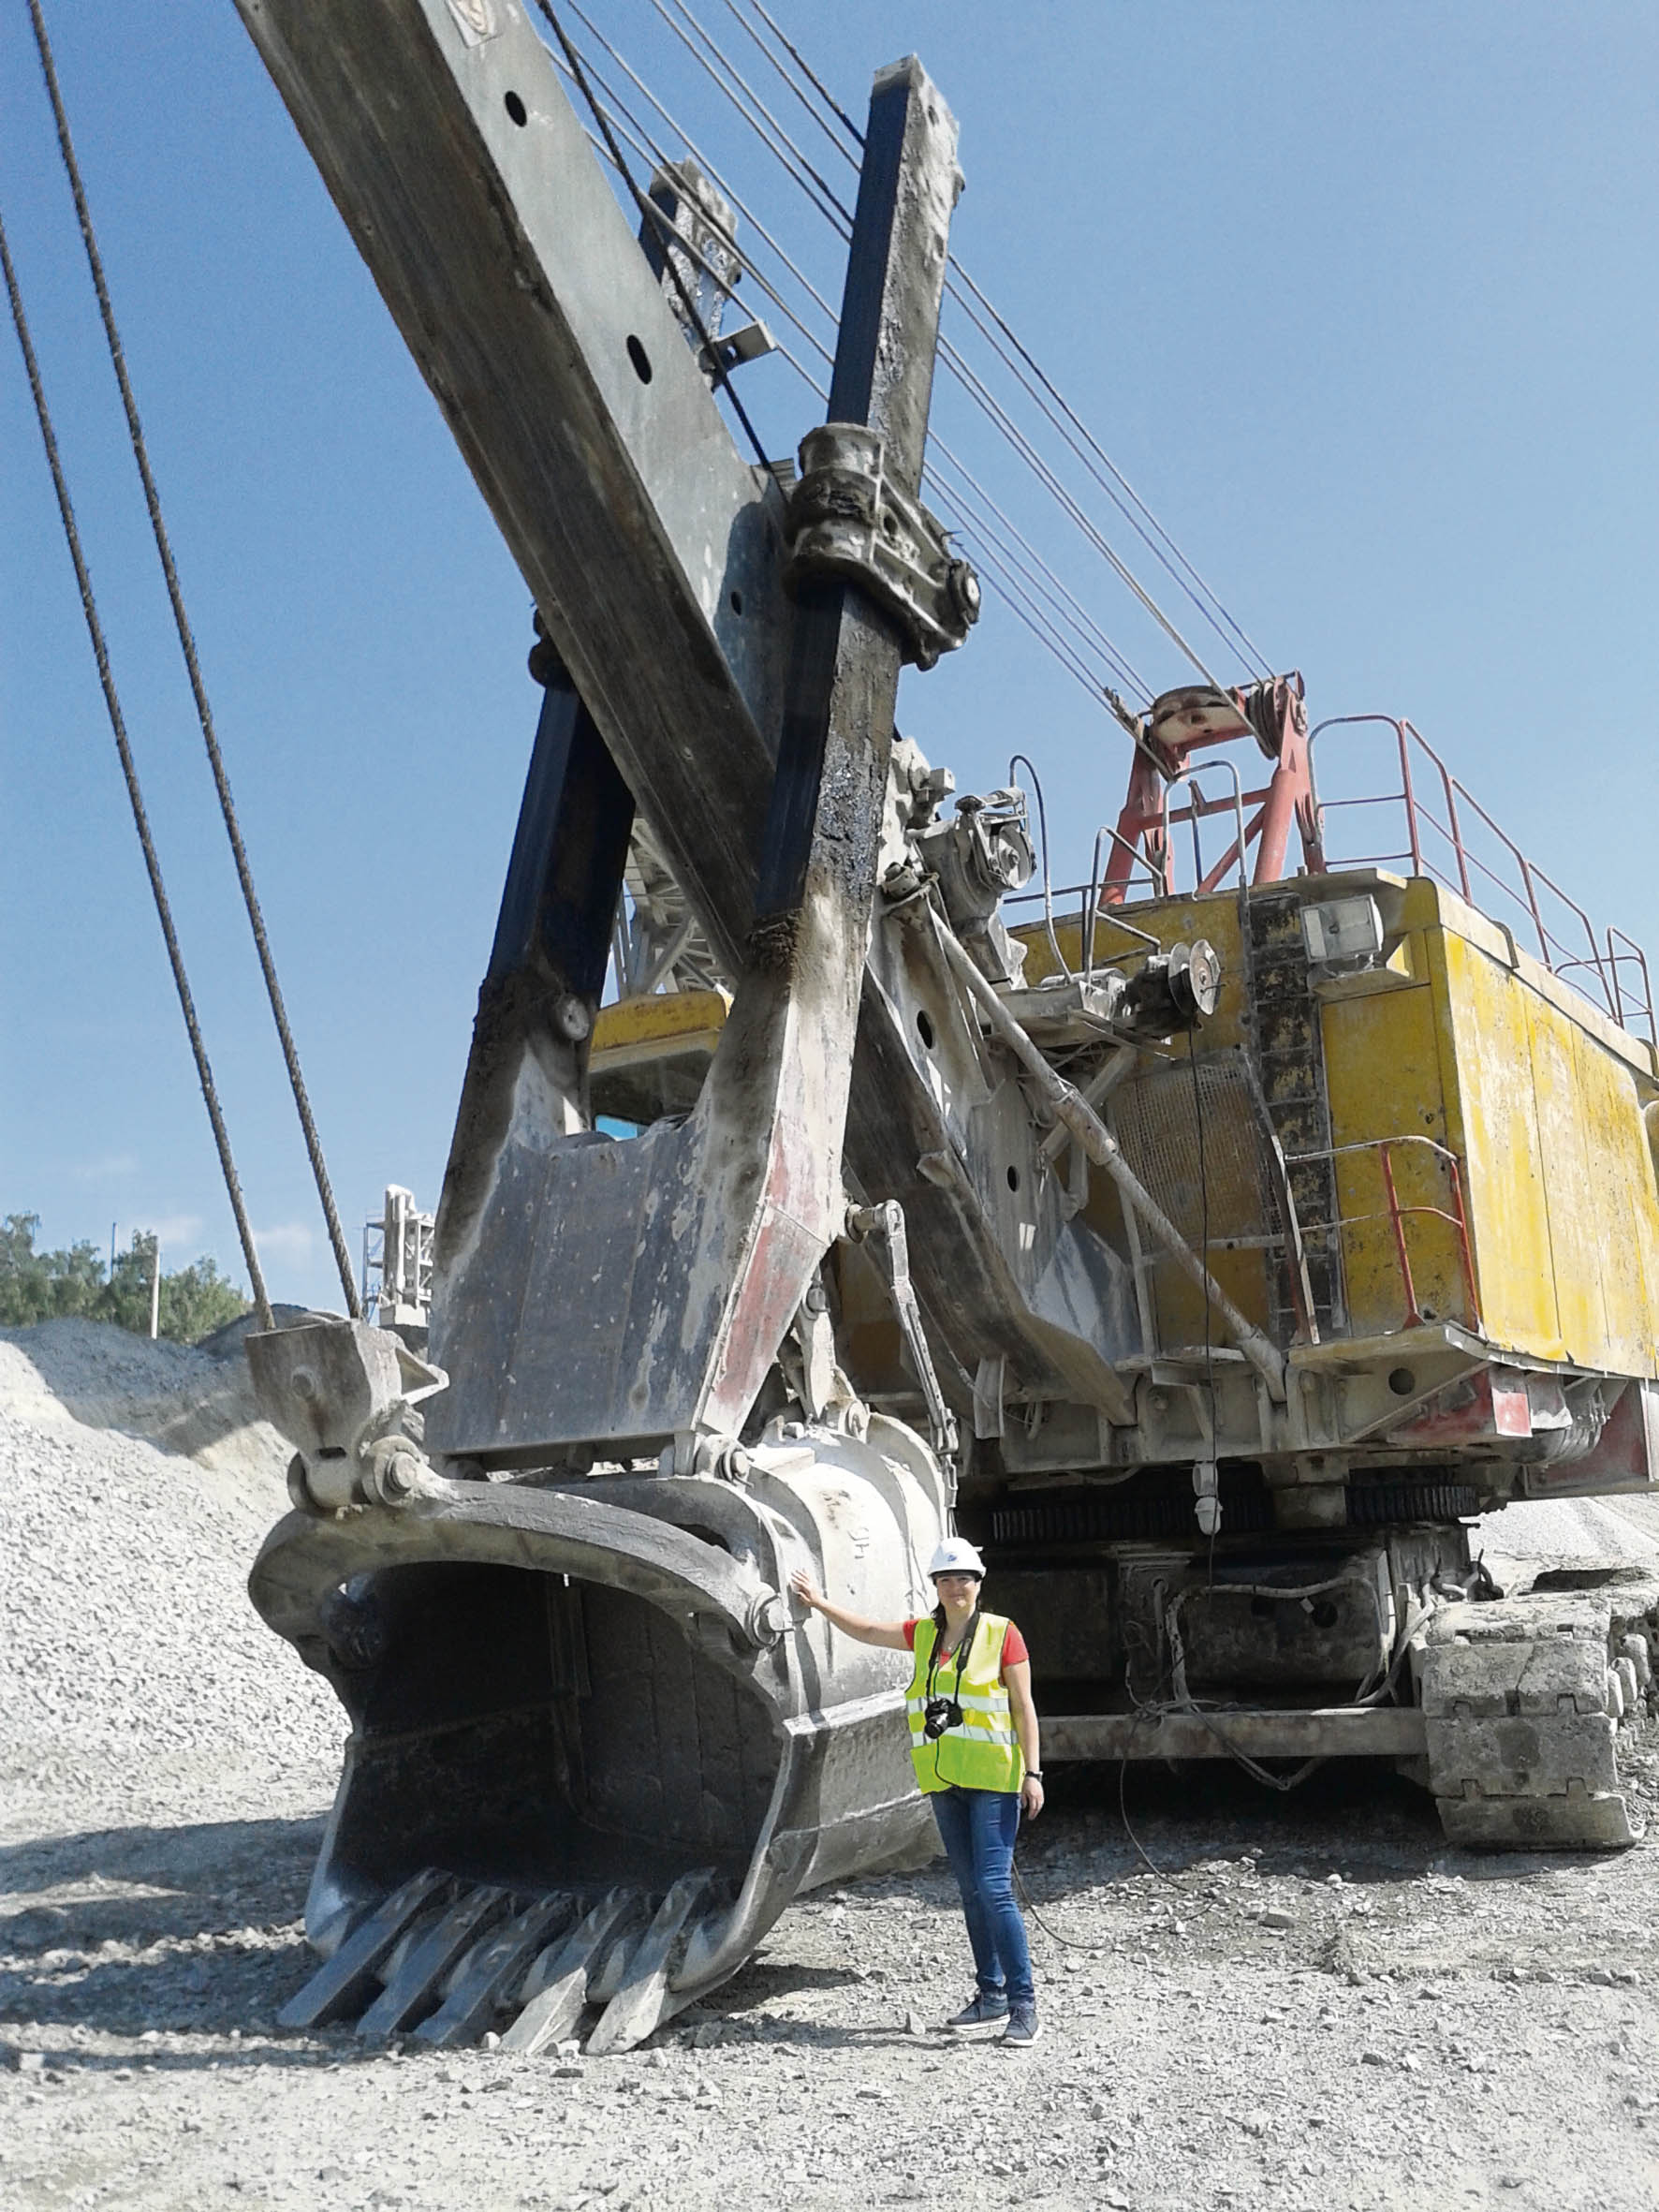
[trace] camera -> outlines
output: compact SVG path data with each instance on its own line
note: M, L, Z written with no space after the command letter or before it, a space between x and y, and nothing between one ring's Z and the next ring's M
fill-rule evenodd
M962 1708L956 1700L940 1697L927 1699L924 1708L923 1734L927 1741L936 1741L948 1730L960 1727L962 1722Z

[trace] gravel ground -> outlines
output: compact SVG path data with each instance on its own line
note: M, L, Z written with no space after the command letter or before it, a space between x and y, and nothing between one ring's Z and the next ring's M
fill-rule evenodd
M795 1906L739 1979L625 2059L360 2053L348 2037L277 2038L272 2017L312 1969L298 1917L335 1769L340 1727L331 1698L256 1620L242 1590L248 1558L283 1500L281 1446L254 1421L239 1364L69 1323L0 1337L0 2206L576 2206L735 2212L780 2199L815 2212L992 2190L1017 2206L1376 2212L1534 2205L1559 2212L1659 2205L1659 1857L1652 1849L1568 1858L1447 1851L1425 1798L1373 1770L1328 1768L1292 1797L1266 1796L1230 1771L1067 1774L1020 1849L1025 1880L1053 1935L1033 1924L1046 2033L1030 2054L947 2043L934 2024L968 1993L965 1938L942 1868L850 1886ZM1494 1519L1488 1549L1513 1559L1659 1551L1647 1501ZM1655 1812L1659 1759L1645 1746L1638 1778Z

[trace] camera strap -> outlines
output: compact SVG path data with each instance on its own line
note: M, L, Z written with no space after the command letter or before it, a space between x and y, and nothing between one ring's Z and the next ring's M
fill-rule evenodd
M960 1697L962 1670L971 1652L981 1616L981 1609L976 1603L962 1634L950 1657L954 1662L957 1692ZM925 1694L929 1700L933 1696L935 1674L941 1663L941 1633L936 1630L929 1662Z

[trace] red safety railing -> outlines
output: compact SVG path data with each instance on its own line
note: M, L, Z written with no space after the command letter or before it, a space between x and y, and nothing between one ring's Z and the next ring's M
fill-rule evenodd
M1309 734L1309 759L1314 808L1329 863L1334 868L1406 864L1413 874L1433 877L1485 912L1495 903L1514 909L1534 941L1537 957L1549 971L1568 979L1624 1027L1642 1024L1651 1041L1658 1038L1648 963L1641 950L1624 933L1609 928L1600 938L1588 913L1508 836L1408 720L1376 714L1329 717ZM1327 730L1364 725L1392 731L1401 781L1399 790L1360 797L1320 799L1314 776L1315 742ZM1341 810L1400 808L1403 821L1404 849L1359 854L1333 853L1327 831L1329 817ZM1487 851L1478 849L1464 826L1471 816L1486 834ZM1437 793L1444 818L1421 790L1413 764ZM1490 917L1507 927L1504 913Z
M1448 1224L1456 1232L1467 1305L1466 1325L1477 1333L1480 1328L1480 1309L1464 1199L1461 1164L1456 1152L1430 1138L1409 1134L1385 1139L1364 1141L1287 1158L1286 1166L1329 1160L1366 1152L1376 1152L1385 1199L1385 1208L1366 1215L1340 1215L1334 1223L1302 1223L1303 1234L1317 1229L1343 1231L1382 1219L1389 1223L1403 1298L1405 1328L1419 1326L1425 1318L1418 1305L1405 1227L1406 1217L1426 1216ZM1401 1203L1394 1173L1393 1153L1402 1146L1424 1147L1446 1168L1452 1211L1425 1202Z

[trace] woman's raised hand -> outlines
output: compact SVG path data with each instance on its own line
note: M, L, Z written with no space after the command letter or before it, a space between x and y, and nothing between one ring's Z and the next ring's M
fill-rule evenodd
M803 1570L795 1570L790 1576L790 1585L795 1595L801 1602L814 1609L819 1609L823 1603L823 1593L819 1591L810 1575Z

